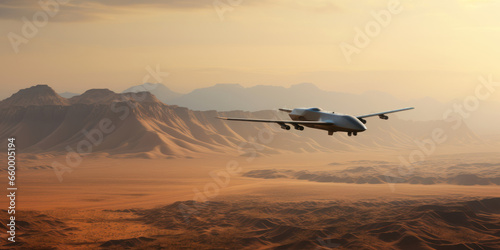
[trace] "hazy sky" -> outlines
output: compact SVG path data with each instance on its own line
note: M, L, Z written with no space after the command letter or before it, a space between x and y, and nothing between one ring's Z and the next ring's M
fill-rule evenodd
M210 86L217 83L239 83L245 86L264 85L288 86L303 82L311 82L323 89L357 93L369 90L383 91L406 98L429 96L443 100L450 100L470 93L478 83L477 75L490 73L500 82L500 2L484 0L397 1L307 0L207 0L123 0L59 1L59 6L54 7L55 0L42 0L53 4L48 8L42 8L37 1L19 0L0 0L0 26L3 36L0 42L1 98L21 88L37 84L49 84L59 92L80 92L90 88L109 88L117 92L146 81L156 82L155 77L148 77L148 69L169 73L159 79L174 91L186 93L195 88ZM342 51L341 44L355 50L348 61ZM362 30L367 39L354 43L358 30ZM377 18L372 13L392 13Z

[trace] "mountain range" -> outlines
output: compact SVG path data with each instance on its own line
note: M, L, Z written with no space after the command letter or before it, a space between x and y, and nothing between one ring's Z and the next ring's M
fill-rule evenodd
M273 110L283 107L289 108L300 107L318 107L336 112L358 115L405 107L416 107L412 112L406 112L395 114L400 118L419 121L440 120L450 110L454 111L456 105L464 106L468 97L459 98L451 102L444 103L429 97L410 100L402 100L387 93L375 91L369 91L356 94L323 90L310 83L297 84L288 87L261 85L250 87L244 87L238 84L219 84L209 87L196 89L189 93L185 94L176 93L162 84L145 84L132 87L123 92L129 92L148 91L154 94L158 99L166 104L183 106L190 109L203 111L210 110L226 111L235 110L253 111L266 110ZM498 134L500 125L500 120L497 114L500 109L500 102L493 101L494 97L481 102L478 108L469 112L470 116L464 118L470 127L478 134Z
M211 110L225 111L238 110L248 111L273 110L283 107L289 108L300 107L318 107L335 112L358 115L403 107L416 107L412 112L406 112L395 114L399 118L419 121L440 120L451 111L456 112L457 106L464 110L466 105L476 105L474 109L465 110L464 120L474 132L486 138L499 135L500 119L497 114L500 109L500 101L492 96L475 104L469 101L474 99L474 90L467 96L458 97L454 100L449 102L442 102L429 97L410 100L403 100L387 93L376 91L361 91L357 94L323 90L310 83L297 84L287 87L264 85L259 85L251 87L244 87L238 84L218 84L208 87L196 89L188 93L184 94L173 91L162 83L146 83L128 88L121 93L147 91L153 94L162 102L169 105L176 105L188 108L192 110L206 111ZM61 97L68 99L81 94L69 92L59 93Z
M270 154L285 152L330 152L356 150L410 150L417 147L414 141L429 138L436 127L448 131L446 144L457 146L465 144L481 143L480 139L465 125L455 129L449 129L453 125L441 120L429 121L415 121L405 120L394 117L387 121L372 118L368 123L369 130L356 137L347 137L343 132L328 137L325 131L309 129L302 131L282 131L277 124L264 124L229 122L220 120L214 117L224 116L287 119L286 114L270 110L250 112L246 111L196 111L175 105L166 105L148 91L133 93L116 93L107 89L91 89L80 95L69 98L63 98L47 85L37 85L20 91L0 102L0 141L15 135L21 152L38 154L43 153L63 153L71 151L86 153L99 153L110 156L151 158L164 157L191 157L198 154L211 153L249 154L253 155ZM298 87L312 87L306 85Z

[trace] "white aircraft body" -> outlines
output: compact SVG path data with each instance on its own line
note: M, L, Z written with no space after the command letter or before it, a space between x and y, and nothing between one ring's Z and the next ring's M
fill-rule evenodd
M282 129L290 130L290 124L297 130L304 130L305 127L324 130L328 131L328 135L333 135L334 132L347 132L349 136L353 135L356 136L358 132L364 132L367 128L365 118L378 116L381 119L387 120L388 118L387 114L414 109L413 107L400 109L358 116L334 113L335 112L324 111L319 108L296 108L292 110L281 108L280 111L287 112L292 120L274 120L256 119L238 118L216 117L223 120L238 121L257 122L272 123L276 123L280 125Z

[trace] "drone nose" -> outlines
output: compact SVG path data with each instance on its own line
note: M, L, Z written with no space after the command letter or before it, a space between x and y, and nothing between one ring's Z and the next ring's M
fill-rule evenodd
M358 119L354 117L350 117L346 119L349 120L350 129L351 129L356 132L362 132L366 130L367 129L365 125Z
M360 131L358 132L362 132L366 130L367 129L365 125L363 123L359 122L356 127L358 127L356 128Z

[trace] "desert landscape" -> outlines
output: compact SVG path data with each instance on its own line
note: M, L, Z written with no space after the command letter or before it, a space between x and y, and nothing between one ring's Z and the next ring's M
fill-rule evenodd
M187 108L165 104L149 92L116 93L107 89L93 89L69 98L62 97L47 85L37 85L20 91L0 102L0 140L5 141L14 134L18 149L17 164L16 243L7 241L7 227L2 223L2 248L37 249L314 249L498 249L500 245L500 168L499 141L493 137L484 138L475 133L464 124L457 128L447 121L413 121L392 117L390 121L375 119L369 121L370 130L354 138L341 133L330 136L319 130L287 131L274 124L252 124L224 122L214 117L221 116L284 118L283 114L270 110L252 112L236 111L195 111ZM436 127L447 131L445 140L436 141L432 135ZM0 162L5 167L7 158L4 153ZM2 199L2 208L8 207L8 200ZM7 169L1 171L2 178L7 178ZM7 209L2 209L2 216L7 217ZM6 153L6 143L0 148Z
M500 250L500 0L451 0L429 1L388 0L355 1L351 0L140 0L0 0L0 187L0 249L113 249L280 250Z

